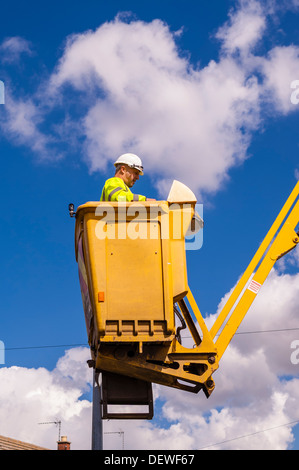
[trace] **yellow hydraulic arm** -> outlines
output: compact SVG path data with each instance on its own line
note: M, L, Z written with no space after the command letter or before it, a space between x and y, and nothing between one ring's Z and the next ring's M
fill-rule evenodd
M215 388L212 375L218 369L220 360L276 261L295 247L299 241L298 229L299 217L299 181L295 186L265 238L209 331L190 290L187 279L185 238L196 217L196 199L190 189L175 181L167 201L128 203L89 202L79 207L76 212L70 206L70 216L76 216L75 247L87 331L91 354L91 363L95 370L103 372L105 388L113 403L119 403L119 390L129 391L122 403L126 404L134 401L130 395L132 389L139 390L134 399L140 402L142 393L152 403L151 394L148 388L143 390L143 384L156 383L195 393L202 389L208 398ZM179 331L183 328L188 328L193 341L193 347L183 347ZM127 377L129 381L118 382L115 378ZM176 322L178 316L182 326L177 327ZM107 397L104 404L110 404Z
M298 182L287 200L269 231L229 298L210 331L213 341L231 312L231 315L215 343L217 350L218 361L222 356L245 316L256 296L271 270L277 260L296 247L299 241L299 237L296 228L299 222L299 202L298 198L299 190L299 182Z

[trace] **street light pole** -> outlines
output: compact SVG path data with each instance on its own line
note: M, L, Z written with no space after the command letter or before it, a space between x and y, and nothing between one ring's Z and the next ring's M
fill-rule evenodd
M101 388L99 382L99 373L94 368L93 379L93 396L92 419L92 450L103 450L103 426L102 422L101 399Z

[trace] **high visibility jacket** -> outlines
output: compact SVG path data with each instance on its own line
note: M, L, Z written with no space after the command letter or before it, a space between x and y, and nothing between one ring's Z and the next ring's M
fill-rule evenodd
M112 177L106 181L102 191L100 201L109 201L113 202L118 201L126 201L130 202L135 201L145 201L146 197L145 196L133 194L129 188L121 178L116 177Z

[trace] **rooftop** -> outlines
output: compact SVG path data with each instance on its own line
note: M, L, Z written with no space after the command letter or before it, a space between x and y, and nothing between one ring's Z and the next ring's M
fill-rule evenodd
M45 448L36 445L24 442L10 438L2 436L0 436L0 450L50 450Z

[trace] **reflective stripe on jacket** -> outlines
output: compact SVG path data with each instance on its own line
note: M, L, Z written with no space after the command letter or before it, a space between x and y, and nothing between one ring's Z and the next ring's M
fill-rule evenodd
M145 196L133 194L129 188L121 178L116 177L112 177L106 181L102 191L100 201L109 201L113 202L118 201L126 201L130 202L135 201L145 201L146 197Z

